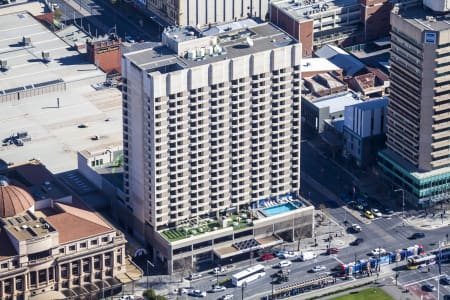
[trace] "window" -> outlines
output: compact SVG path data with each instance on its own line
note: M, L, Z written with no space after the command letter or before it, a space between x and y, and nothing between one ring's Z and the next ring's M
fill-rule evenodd
M80 248L86 248L87 247L87 243L86 242L82 242L81 244L80 242Z
M71 245L70 247L69 245L69 251L75 251L76 247L75 245Z
M8 263L2 263L0 266L1 269L5 269L8 268Z

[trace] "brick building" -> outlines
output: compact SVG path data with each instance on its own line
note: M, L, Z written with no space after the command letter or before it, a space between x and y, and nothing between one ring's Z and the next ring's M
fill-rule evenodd
M303 56L312 56L314 49L329 43L333 43L345 46L362 43L380 38L389 34L389 14L394 2L402 6L412 5L418 2L417 0L326 0L319 3L306 0L300 1L280 0L271 2L269 11L270 13L270 21L278 26L290 34L302 43Z
M122 41L115 37L111 36L104 39L98 39L87 41L86 45L87 49L87 54L89 62L95 64L102 70L106 73L120 73L121 67L121 53L122 55L121 47Z

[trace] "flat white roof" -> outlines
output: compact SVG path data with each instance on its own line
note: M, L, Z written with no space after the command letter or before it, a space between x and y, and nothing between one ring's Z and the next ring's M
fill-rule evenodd
M340 70L342 69L327 59L325 58L302 58L301 71L302 72L312 72L329 71Z
M345 92L345 93L329 96L322 98L319 99L313 102L314 105L319 108L329 107L330 109L330 113L334 113L336 112L343 111L346 106L352 105L363 102L357 98L354 93L350 92Z
M70 82L92 78L104 75L102 71L97 69L95 65L88 63L83 55L73 49L66 43L46 28L27 12L22 12L0 16L0 60L7 60L8 71L0 71L0 91L13 89L25 86L58 80L62 80L66 82ZM42 60L42 52L48 52L51 60L50 62L46 63ZM22 43L24 36L31 39L31 45L25 45Z

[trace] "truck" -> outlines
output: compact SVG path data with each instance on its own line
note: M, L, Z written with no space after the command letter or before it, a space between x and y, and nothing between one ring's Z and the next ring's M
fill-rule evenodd
M310 260L316 258L317 256L317 254L313 252L302 252L299 257L299 260L304 261Z

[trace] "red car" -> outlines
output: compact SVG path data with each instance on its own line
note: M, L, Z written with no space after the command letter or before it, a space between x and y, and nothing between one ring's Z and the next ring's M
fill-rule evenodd
M328 248L326 253L329 255L331 254L335 254L339 253L340 250L337 248Z
M266 261L274 259L276 257L272 254L268 253L269 254L265 254L260 257L261 262L262 261Z

